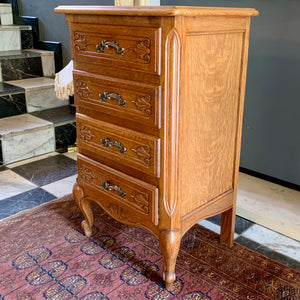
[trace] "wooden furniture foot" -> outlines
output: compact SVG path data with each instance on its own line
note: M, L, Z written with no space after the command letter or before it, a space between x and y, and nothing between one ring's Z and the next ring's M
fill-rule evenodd
M221 226L220 241L223 245L224 244L229 247L232 247L234 239L235 219L235 210L232 208L226 211L221 214Z
M177 256L179 251L181 238L180 231L176 229L172 230L167 229L160 232L159 239L160 247L163 259L163 280L165 281L166 289L172 292L173 288L173 283L176 279L175 268Z
M82 188L76 183L75 183L73 187L73 196L75 201L84 215L85 219L85 220L82 221L81 225L84 232L87 237L91 237L92 233L93 224L94 220L92 211L90 206L90 202L91 201L86 198L84 198L84 192Z

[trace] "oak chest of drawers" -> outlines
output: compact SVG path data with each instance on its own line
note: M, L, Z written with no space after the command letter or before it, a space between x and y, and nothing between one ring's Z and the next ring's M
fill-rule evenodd
M112 217L123 223L144 227L155 235L159 240L164 263L164 278L167 289L172 289L172 284L175 279L175 264L182 236L199 220L222 213L220 241L231 247L233 240L236 196L247 63L250 17L259 14L253 9L177 7L116 7L60 6L54 11L66 14L66 20L69 25L74 66L74 80L75 100L77 108L78 153L78 178L73 190L74 197L85 217L82 225L87 236L92 234L93 216L89 201L95 201Z

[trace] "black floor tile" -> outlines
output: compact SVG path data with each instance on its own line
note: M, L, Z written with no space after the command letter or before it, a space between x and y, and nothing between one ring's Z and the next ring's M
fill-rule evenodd
M77 165L76 161L67 157L63 155L57 155L55 156L49 157L41 160L19 166L12 169L15 172L21 176L32 182L38 186L42 186L59 180L73 175L77 174Z
M235 241L235 242L248 248L254 251L262 254L267 257L279 262L289 267L298 271L300 271L300 262L297 261L291 258L274 251L271 249L251 240L246 238L242 236L239 236Z
M0 172L3 171L8 170L8 168L6 166L2 165L1 166L1 161L0 164Z
M0 201L0 219L2 219L15 214L19 212L36 206L54 199L56 199L56 197L55 196L40 188L39 188L8 198L4 199Z
M236 216L235 228L235 232L238 234L240 234L247 230L248 229L253 225L256 224L248 220L238 216ZM221 225L221 214L218 214L218 215L208 218L207 220L217 225Z

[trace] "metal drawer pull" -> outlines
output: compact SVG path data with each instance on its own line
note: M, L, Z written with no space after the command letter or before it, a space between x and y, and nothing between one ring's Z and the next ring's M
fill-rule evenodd
M114 146L118 147L120 153L126 154L127 152L126 146L125 148L122 144L123 143L121 143L117 141L112 141L108 138L103 138L105 139L101 139L101 142L103 146L108 147Z
M101 185L105 190L110 191L114 190L118 192L118 195L123 198L126 198L126 193L122 191L122 189L117 185L112 185L107 181L103 182L102 181Z
M120 47L120 46L117 42L111 41L102 40L99 45L96 45L96 49L98 53L99 52L104 53L105 48L109 48L109 46L115 48L116 52L116 54L123 55L124 55L125 51L125 49Z
M119 106L124 106L126 105L126 101L125 99L123 100L121 96L118 94L114 93L110 93L106 91L104 91L103 94L99 94L99 99L104 102L105 102L110 99L112 98L113 99L117 100Z

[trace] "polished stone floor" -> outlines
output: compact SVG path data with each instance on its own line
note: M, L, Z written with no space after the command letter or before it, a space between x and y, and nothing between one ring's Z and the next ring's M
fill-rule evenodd
M4 166L0 167L0 219L8 217L22 211L71 193L77 175L76 162L76 153L64 153L52 152L52 153ZM300 242L288 237L273 230L262 226L245 218L238 216L236 218L235 241L255 251L300 271ZM220 215L216 216L199 222L199 223L209 229L216 232L220 233ZM245 176L241 173L241 177Z

